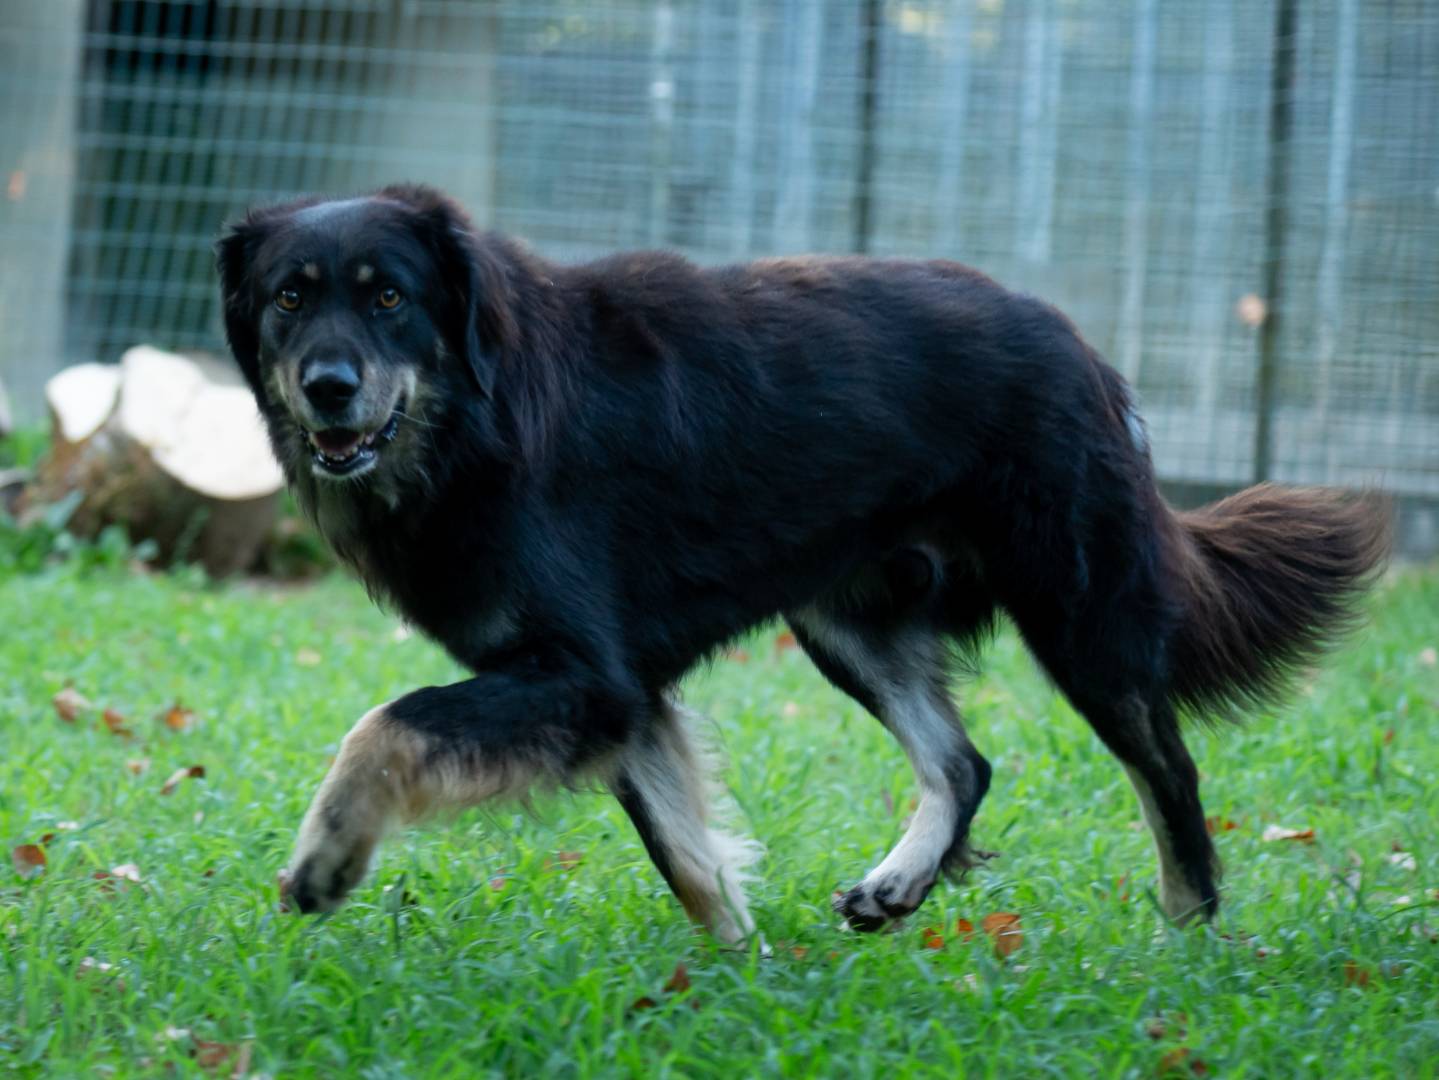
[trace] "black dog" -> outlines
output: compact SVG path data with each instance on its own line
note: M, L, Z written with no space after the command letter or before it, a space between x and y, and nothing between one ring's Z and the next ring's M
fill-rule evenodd
M327 539L369 586L475 673L455 686L422 688L369 712L351 732L305 819L283 886L302 911L333 908L361 878L385 826L440 806L470 805L550 780L600 776L621 800L658 867L690 914L726 941L752 933L739 875L745 847L709 827L697 755L672 691L684 673L742 631L781 615L822 672L882 721L909 755L922 793L911 827L893 851L835 906L863 930L916 909L941 873L969 865L968 830L991 777L949 698L953 657L980 644L1000 610L1129 773L1158 847L1162 906L1176 921L1215 910L1217 867L1177 712L1209 712L1271 693L1349 621L1353 599L1385 555L1386 522L1379 506L1331 492L1257 487L1196 513L1172 513L1157 495L1144 430L1125 385L1055 309L955 263L837 258L778 259L708 270L657 252L560 267L499 236L477 234L459 208L430 188L402 186L350 201L309 200L249 213L218 245L227 333L296 494Z

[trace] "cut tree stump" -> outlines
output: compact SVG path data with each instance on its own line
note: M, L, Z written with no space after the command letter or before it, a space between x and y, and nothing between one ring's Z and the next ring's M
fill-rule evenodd
M31 506L54 503L77 491L83 494L67 526L79 536L93 536L110 523L124 526L132 541L151 540L158 546L160 561L197 560L217 578L250 567L274 524L283 480L249 390L222 362L138 346L127 351L118 365L82 364L60 371L45 386L54 437L51 452L40 464L25 500Z

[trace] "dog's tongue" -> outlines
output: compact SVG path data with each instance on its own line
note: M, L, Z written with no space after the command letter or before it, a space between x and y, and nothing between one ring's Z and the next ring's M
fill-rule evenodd
M358 447L362 440L362 435L358 432L346 429L326 429L328 430L314 432L312 437L317 447L326 454L333 457L348 455Z

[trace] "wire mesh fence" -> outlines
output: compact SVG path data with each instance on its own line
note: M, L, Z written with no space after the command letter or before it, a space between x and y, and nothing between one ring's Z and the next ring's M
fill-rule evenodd
M179 348L221 348L210 247L221 222L248 204L305 192L352 192L402 178L429 181L458 194L480 223L520 234L548 255L574 259L633 245L675 247L706 263L801 249L953 257L1056 302L1140 390L1163 478L1220 486L1270 479L1383 486L1408 495L1439 498L1439 7L1421 0L1200 0L1186 4L1084 0L514 0L19 0L0 11L0 160L9 184L0 212L4 286L0 291L0 373L32 408L40 378L68 359L111 359L138 340Z

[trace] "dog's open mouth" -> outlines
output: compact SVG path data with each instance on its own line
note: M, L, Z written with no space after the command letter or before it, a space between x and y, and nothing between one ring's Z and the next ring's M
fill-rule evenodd
M305 430L304 434L313 453L313 460L322 469L332 475L343 476L352 474L365 468L375 460L380 446L393 441L397 434L403 406L402 401L382 427L369 433L346 428L333 428L317 431Z

